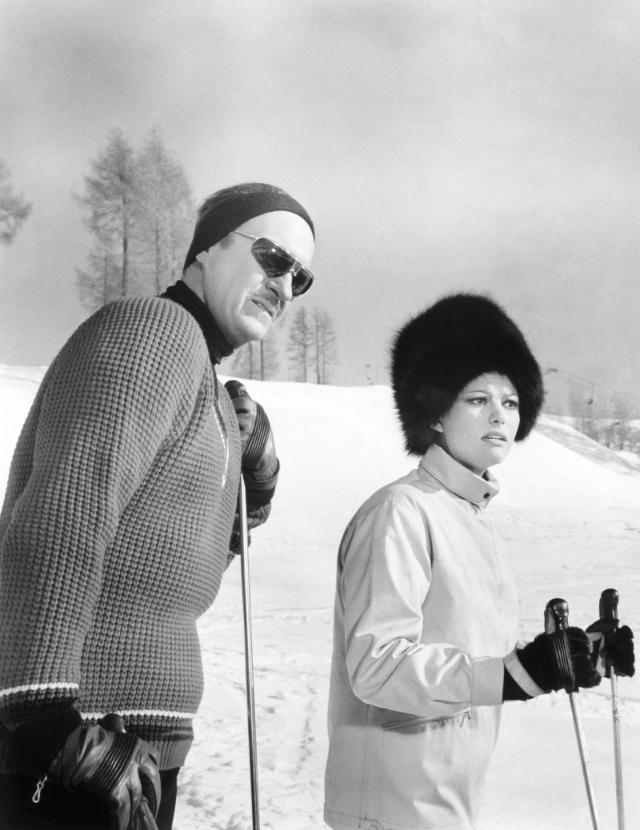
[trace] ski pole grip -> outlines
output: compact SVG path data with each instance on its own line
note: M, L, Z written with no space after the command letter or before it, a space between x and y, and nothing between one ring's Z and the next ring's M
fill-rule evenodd
M563 599L559 598L554 598L548 602L545 611L545 633L552 634L560 630L564 630L568 625L568 616L569 610L567 602Z
M554 598L548 602L545 611L545 632L548 636L554 670L559 685L569 693L579 691L571 659L571 654L565 629L568 627L568 616L569 610L567 602L560 598Z
M599 614L601 619L618 620L618 615L617 610L619 599L619 593L614 589L607 589L602 592L599 605Z
M137 826L142 830L158 830L153 813L149 805L146 797L142 794L139 806L139 811L141 815L141 819ZM126 733L125 722L123 717L115 713L109 713L102 718L99 723L102 727L108 731L122 733Z

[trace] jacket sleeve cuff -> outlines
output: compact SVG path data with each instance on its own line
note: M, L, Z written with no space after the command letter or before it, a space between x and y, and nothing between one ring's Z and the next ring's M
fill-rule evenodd
M472 660L471 704L475 706L490 705L497 705L503 702L504 658L480 657Z
M531 697L535 697L546 693L539 687L525 669L520 661L515 649L504 658L504 666L518 686L527 694Z

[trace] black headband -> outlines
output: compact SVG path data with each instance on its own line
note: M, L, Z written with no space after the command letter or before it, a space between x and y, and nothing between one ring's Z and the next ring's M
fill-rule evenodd
M207 250L245 222L257 216L276 211L287 211L298 215L306 221L315 237L314 225L304 208L294 199L278 188L272 188L254 193L241 193L233 194L207 211L197 223L192 241L186 257L183 270L187 269L195 260L198 254Z

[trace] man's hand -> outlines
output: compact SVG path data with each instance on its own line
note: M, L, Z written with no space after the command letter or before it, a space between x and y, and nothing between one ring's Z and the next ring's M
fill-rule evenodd
M598 620L585 629L593 645L592 659L595 667L601 676L610 678L611 666L615 671L616 675L632 677L635 672L634 635L630 627L625 625L618 627L618 620L607 618Z
M274 489L276 484L279 467L272 431L269 420L262 406L251 398L245 387L240 381L231 380L224 384L235 408L242 444L242 468L247 486L252 489Z
M131 830L145 826L140 809L143 794L154 816L157 812L161 795L160 777L155 754L151 747L135 735L109 731L97 725L86 728L78 727L71 734L49 768L49 773L59 776L70 791L82 787L105 801L113 816L114 827L118 830Z

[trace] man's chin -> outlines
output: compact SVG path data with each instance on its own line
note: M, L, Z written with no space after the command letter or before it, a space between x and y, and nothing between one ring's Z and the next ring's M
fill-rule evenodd
M268 333L274 322L270 316L266 314L261 314L260 318L254 317L244 321L244 324L238 334L234 348L238 348L243 345L249 342L261 341Z

